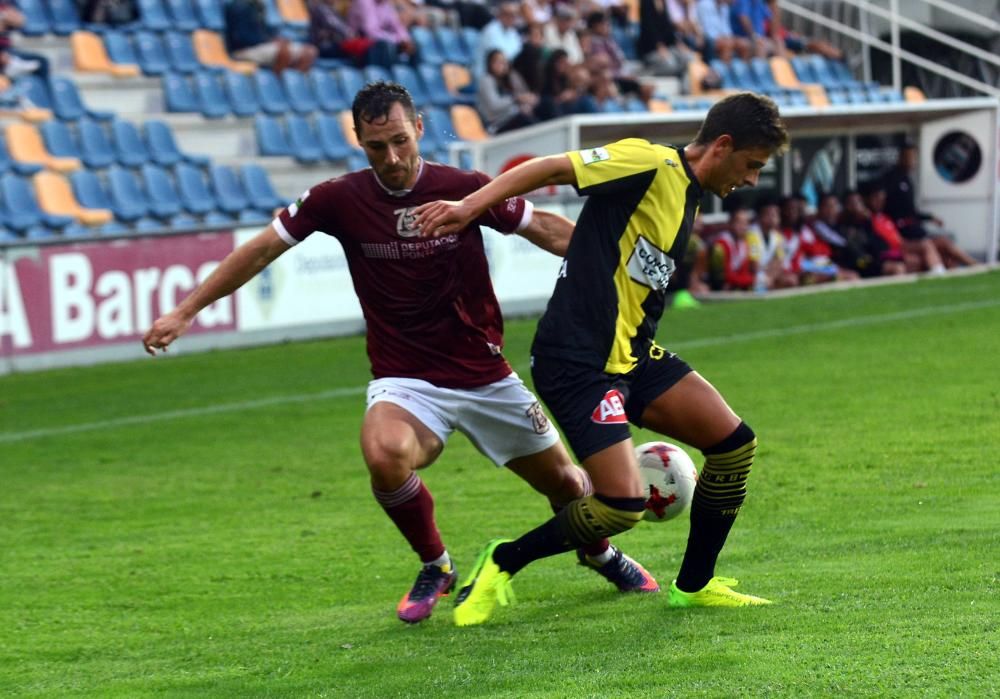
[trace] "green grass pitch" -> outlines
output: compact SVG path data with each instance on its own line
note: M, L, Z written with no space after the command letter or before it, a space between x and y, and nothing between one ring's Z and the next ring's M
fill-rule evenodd
M776 300L714 305L665 315L658 337L710 379L757 432L761 443L746 504L721 559L719 573L741 578L743 589L776 600L772 607L742 610L669 610L664 595L624 596L566 556L541 561L513 580L518 600L483 627L456 629L447 599L428 622L411 628L395 620L394 606L416 575L416 559L371 496L357 445L368 369L361 337L0 377L0 697L510 697L997 696L1000 672L1000 273L993 273ZM423 476L436 497L438 522L462 574L488 538L522 533L549 515L544 501L511 475L489 465L461 435ZM643 524L617 541L667 585L676 572L687 533L686 518L662 525ZM534 320L509 322L507 355L524 377Z

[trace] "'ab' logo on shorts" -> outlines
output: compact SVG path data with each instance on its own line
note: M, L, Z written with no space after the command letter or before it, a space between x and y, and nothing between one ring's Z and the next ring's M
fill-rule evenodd
M614 389L607 392L593 412L591 417L591 421L599 424L620 424L628 422L624 406L624 397L620 391Z

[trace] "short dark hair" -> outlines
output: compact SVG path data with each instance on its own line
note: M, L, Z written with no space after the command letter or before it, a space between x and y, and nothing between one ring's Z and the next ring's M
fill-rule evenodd
M588 14L585 20L585 25L588 30L601 23L607 20L607 16L603 11L595 10Z
M695 143L706 145L713 142L722 135L732 136L734 150L765 148L773 153L785 151L788 144L788 133L774 101L765 96L747 92L743 92L728 96L713 105L706 116L696 137Z
M365 85L356 95L352 104L352 111L354 126L356 130L360 131L361 120L370 123L380 119L387 119L393 105L399 103L403 108L410 122L416 123L417 113L411 96L405 87L398 83L392 82L379 81Z

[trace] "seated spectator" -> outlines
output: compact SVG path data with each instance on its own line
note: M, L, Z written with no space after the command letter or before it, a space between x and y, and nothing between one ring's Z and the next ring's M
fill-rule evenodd
M81 20L86 23L114 26L129 24L139 19L138 9L135 0L84 0L82 3L78 2L78 9Z
M688 48L702 54L704 50L704 35L698 19L694 0L664 0L667 13L672 24L676 35Z
M518 3L505 1L497 7L495 19L488 23L480 33L479 42L473 62L473 72L476 77L486 72L486 57L492 50L500 50L508 61L512 61L520 52L523 44L521 35L517 27L519 16Z
M843 212L840 218L838 228L846 243L847 248L853 250L858 262L858 271L864 277L905 274L906 270L900 238L893 239L890 232L888 239L877 234L872 225L872 214L865 204L863 196L856 189L845 193L843 200Z
M798 285L798 276L786 273L784 267L784 257L786 249L786 240L780 229L781 216L778 199L773 195L763 195L755 203L756 219L746 235L750 258L755 267L754 290L760 292L778 288L784 288Z
M769 14L767 28L769 35L774 42L778 53L783 55L786 50L797 53L804 52L819 54L828 59L840 61L844 58L843 51L826 41L818 39L805 37L784 28L781 22L781 15L778 0L768 0L768 10Z
M524 80L529 90L537 94L541 92L546 51L544 45L543 30L541 24L530 24L526 33L521 50L511 62L511 66Z
M926 237L909 241L903 238L894 220L884 211L887 198L885 189L881 180L875 179L861 185L865 203L870 213L872 227L875 233L889 245L891 250L901 251L907 272L916 272L929 271L935 274L943 274L946 270L934 244Z
M16 5L6 0L0 0L0 69L4 76L13 79L23 75L32 74L47 80L49 72L49 60L43 54L22 51L15 48L10 33L17 30L25 24L25 18Z
M521 0L520 7L523 25L529 27L534 24L544 25L552 20L554 15L554 9L552 0Z
M868 248L868 240L850 241L841 232L842 205L836 194L828 192L820 195L816 218L810 223L814 231L831 249L833 261L841 268L853 271L864 277L879 275L879 266Z
M611 22L615 25L621 27L627 27L630 21L629 14L630 10L627 0L580 0L576 3L582 16L587 16L592 13L599 12L608 16Z
M718 58L726 63L730 62L735 52L744 60L750 59L752 52L752 44L747 38L737 37L733 34L731 22L731 0L697 0L696 7L698 20L705 38L703 52L703 58L707 61Z
M229 0L225 6L225 38L227 50L235 58L271 68L277 74L288 68L306 72L312 65L318 52L315 47L289 41L267 27L264 17L265 10L262 0Z
M645 66L654 75L679 77L685 74L690 55L689 49L683 44L678 36L675 26L667 11L666 0L640 0L640 30L637 48Z
M608 112L612 113L625 111L625 101L620 91L619 86L610 69L606 67L602 69L589 69L590 81L589 94L586 99L587 110L593 112Z
M805 221L805 199L798 195L783 197L781 204L781 220L782 232L786 240L786 248L784 266L786 272L797 275L799 283L803 285L848 279L857 279L857 273L842 269L833 262L831 249L813 230Z
M564 50L570 63L574 65L584 62L584 53L580 43L576 29L578 18L577 12L573 5L561 3L556 5L553 20L545 25L543 30L545 47L551 51L559 49Z
M416 47L392 0L352 0L348 16L351 27L362 36L373 40L384 41L395 47L397 58L412 63L418 62Z
M918 166L918 155L915 143L907 139L901 144L897 164L883 175L882 182L886 194L885 211L894 221L904 241L904 247L919 252L924 240L929 240L934 246L943 264L948 267L975 265L977 261L958 247L948 234L930 234L925 225L928 221L940 228L943 224L936 216L917 210L915 186L910 175Z
M768 32L771 10L766 0L732 0L730 14L731 27L733 35L749 42L752 47L753 54L759 56L765 56L777 53L775 44Z
M476 106L483 119L487 131L492 134L500 133L536 123L534 110L538 103L538 97L529 91L520 75L511 70L508 62L502 50L494 49L487 54L487 71L479 78Z
M718 234L711 247L709 280L713 290L750 290L753 286L756 278L757 268L756 264L751 258L747 237L751 221L751 214L748 208L735 199L730 205L728 229Z
M587 16L587 47L585 51L587 64L594 79L603 79L603 72L609 69L621 94L636 96L645 103L653 96L653 87L639 82L627 69L624 53L611 34L611 24L605 12L594 12Z
M480 30L494 18L489 7L484 0L423 0L428 6L437 8L448 14L453 13L457 15L460 26L469 27Z
M583 65L572 65L566 52L561 49L556 49L550 54L543 71L543 84L539 96L539 104L535 114L541 121L577 113L587 113L593 110L592 103L587 100L591 83L590 71Z
M309 42L317 48L319 56L326 58L349 59L359 66L372 64L390 67L396 60L396 49L391 43L362 36L349 25L348 18L351 0L309 0L308 7L310 19L309 26Z

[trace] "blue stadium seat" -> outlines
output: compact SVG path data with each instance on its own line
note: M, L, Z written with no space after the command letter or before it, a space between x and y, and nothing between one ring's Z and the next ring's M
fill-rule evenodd
M770 64L766 58L755 57L750 60L749 68L757 83L761 88L768 89L780 89L775 80L771 69Z
M291 155L299 162L308 164L318 162L325 157L317 135L307 119L297 115L290 115L285 118L288 131L288 140L291 147Z
M149 211L149 202L138 180L131 170L113 164L108 170L108 192L110 197L111 209L117 219L128 222L133 222L148 215Z
M139 58L139 54L135 49L128 34L117 30L109 29L104 32L102 36L106 51L111 61L117 64L134 65L138 65L142 68Z
M449 108L458 101L448 90L443 78L440 66L421 64L417 68L418 73L426 88L431 104L440 107Z
M615 22L611 22L611 33L614 40L619 44L626 59L633 61L641 60L636 49L636 42L634 36L629 27L622 26Z
M204 224L208 226L231 226L236 222L233 217L220 211L211 211L203 217Z
M362 70L363 77L366 84L382 81L384 82L388 82L392 80L392 76L386 68L378 65L367 65Z
M0 178L0 193L5 205L5 211L8 227L18 231L27 231L33 227L41 225L54 229L61 229L75 221L72 217L52 215L42 211L38 205L33 186L29 180L11 173L5 173Z
M442 50L442 54L446 62L467 66L471 64L471 53L462 41L459 33L451 27L444 25L438 27L434 30L439 44Z
M463 26L460 30L460 34L462 42L471 61L465 65L471 69L471 65L475 63L476 55L479 46L481 31L471 26Z
M154 216L161 219L169 219L181 213L182 207L179 195L168 172L161 167L147 163L141 167L141 175L149 206L149 212Z
M222 118L230 114L232 110L215 72L205 71L199 71L193 75L194 88L198 100L199 112L208 119Z
M268 114L279 115L284 114L291 110L280 81L272 71L265 69L258 69L253 75L258 97L258 102L262 111Z
M221 0L195 0L195 7L201 23L205 28L218 32L223 32L225 28L225 23Z
M116 156L111 143L101 124L91 119L84 118L78 123L81 158L84 164L89 168L106 168L116 161Z
M280 29L285 22L277 7L275 0L261 0L265 11L264 20L266 26L272 29Z
M20 95L26 98L37 107L52 110L53 108L51 93L48 83L40 77L30 74L18 77L15 81L14 88Z
M68 124L59 120L53 119L40 124L39 129L47 150L54 156L80 159L82 155L79 147Z
M249 77L243 74L228 70L222 72L222 81L230 104L235 115L241 117L251 117L258 113L260 109L254 85Z
M365 86L365 80L360 70L352 67L342 67L336 71L343 93L346 97L349 103L353 102L354 96Z
M439 66L445 62L445 57L432 31L428 28L417 25L409 28L410 34L413 41L417 48L419 59L422 64L428 64Z
M73 0L47 0L52 32L60 36L69 36L72 32L81 28L81 23L77 8Z
M42 164L21 162L12 160L6 145L6 140L0 136L0 173L13 172L20 175L32 175L42 170Z
M797 78L801 83L816 84L820 82L818 77L813 69L812 63L808 60L806 56L798 55L794 55L790 57L790 62Z
M62 237L68 239L74 239L87 238L91 237L95 234L96 230L74 221L65 227L62 231Z
M296 113L307 114L316 111L319 107L316 95L313 90L311 82L304 73L294 70L286 70L281 73L281 80L288 103Z
M275 191L266 171L258 165L253 163L246 163L241 166L240 171L245 190L256 206L264 210L271 211L285 204L284 200Z
M197 219L191 215L186 213L180 213L170 219L169 224L172 229L177 230L187 230L199 228L199 223Z
M131 225L134 231L148 233L156 233L163 232L166 227L163 222L152 218L141 218L131 223Z
M121 223L116 221L111 221L96 229L96 233L103 236L115 236L127 233L129 231L128 227Z
M362 151L354 151L349 156L347 161L346 168L349 171L357 171L366 169L370 167L366 157Z
M24 231L23 236L25 240L39 240L50 239L58 236L57 232L44 226L39 224L31 227Z
M74 121L84 117L88 117L104 121L109 120L114 116L113 112L92 110L84 105L74 82L67 78L53 75L50 79L50 92L52 100L52 108L57 117L64 120Z
M845 81L835 74L831 64L822 56L813 54L805 58L811 66L817 81L826 88L837 87L851 88L856 82L853 77Z
M149 30L156 31L164 31L172 28L173 24L164 7L161 0L136 0L142 26Z
M106 209L113 210L113 205L110 197L99 177L94 171L82 169L69 173L69 179L76 199L84 208L93 209Z
M182 73L193 73L205 68L198 59L194 50L190 34L172 31L164 32L164 43L172 70Z
M426 88L416 71L411 66L404 64L394 64L392 67L392 78L397 82L404 86L410 93L416 106L421 107L431 104L431 100Z
M431 150L447 151L448 144L459 140L455 132L449 113L440 108L434 106L425 108L423 117L424 127L424 139L428 144ZM446 162L448 157L442 157L439 153L439 158Z
M170 72L163 75L163 84L165 103L168 112L182 112L186 113L199 111L198 99L186 76Z
M43 36L51 31L50 21L42 0L18 0L17 5L25 19L24 25L18 29L23 35L32 37Z
M191 0L166 0L166 4L175 29L185 32L190 32L199 28L201 24L198 17L196 16L194 7Z
M850 104L845 90L841 88L828 88L826 91L828 99L831 105L838 106Z
M165 122L158 120L147 120L143 127L144 137L149 150L151 161L162 166L172 166L179 162L184 161L201 166L209 164L209 157L184 153L179 150L170 127Z
M145 75L154 76L161 75L170 70L170 62L162 41L159 35L149 31L137 31L134 36L135 45L139 67Z
M133 123L120 119L114 119L111 124L111 132L114 151L117 161L125 167L138 167L150 161L150 153L137 128Z
M356 149L347 141L338 118L327 114L318 114L317 119L317 135L326 160L340 161L345 160Z
M21 236L13 231L7 229L1 219L0 222L0 243L7 242L13 242L21 240ZM2 212L0 212L0 219L2 218Z
M218 208L217 202L206 182L201 169L185 163L179 163L174 170L182 205L190 213L197 215L203 215Z
M309 78L312 83L313 91L316 96L319 108L328 112L338 112L345 109L350 109L351 101L346 98L340 84L329 71L315 67L309 71Z
M253 209L256 202L249 200L240 179L232 169L226 166L216 165L209 169L210 180L217 199L219 209L230 214L237 214L248 209Z
M255 118L255 132L260 155L267 156L291 156L291 146L280 122L275 117L259 114Z
M242 224L255 225L267 225L273 218L269 212L265 212L257 209L249 208L238 213L237 220Z
M856 105L868 104L869 102L868 96L864 88L859 85L855 86L850 86L846 88L847 100L849 104Z
M757 80L755 75L751 71L749 65L741 59L734 57L729 64L730 74L737 89L749 90L757 92L761 91L763 87ZM713 68L715 63L713 60Z
M643 113L648 111L646 105L638 98L634 96L626 97L624 108L626 112L637 113Z

